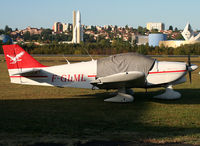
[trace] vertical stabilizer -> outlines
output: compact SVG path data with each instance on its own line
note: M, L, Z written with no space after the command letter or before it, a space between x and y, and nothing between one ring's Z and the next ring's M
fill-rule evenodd
M38 68L47 67L41 64L30 55L18 45L14 44L15 45L4 45L3 48L5 56L5 57L7 64L9 74L11 82L13 83L17 83L22 84L21 73L29 71L36 70L36 68Z
M30 55L18 45L14 44L15 45L4 45L3 48L8 69L31 68L32 68L47 67L41 64Z

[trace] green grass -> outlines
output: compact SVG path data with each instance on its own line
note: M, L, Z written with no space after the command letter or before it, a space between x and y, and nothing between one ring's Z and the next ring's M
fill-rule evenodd
M63 141L67 143L88 140L132 141L139 141L151 143L160 143L175 142L196 144L200 145L200 82L199 69L193 73L193 81L191 85L187 82L183 84L175 86L175 89L179 91L183 97L179 100L169 101L153 99L152 97L157 94L163 92L163 89L149 89L147 95L144 89L135 89L135 102L126 104L118 103L107 103L102 100L109 97L112 95L112 91L107 92L104 90L93 90L69 88L44 87L40 86L28 86L13 84L9 82L8 74L5 62L1 61L0 64L0 144L30 143L34 141L50 141L54 142ZM56 57L35 57L46 65L60 64L63 59ZM185 58L159 58L159 60L174 60L182 61L187 59ZM68 60L88 60L89 58L82 58L71 58ZM191 58L197 63L194 63L200 66L199 58ZM54 60L53 62L49 62L48 60Z

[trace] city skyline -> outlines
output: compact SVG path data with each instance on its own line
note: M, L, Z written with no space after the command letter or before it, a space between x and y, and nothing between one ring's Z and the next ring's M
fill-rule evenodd
M127 25L136 28L140 26L146 27L146 22L163 22L166 27L164 28L168 29L170 25L179 29L184 29L184 26L189 22L192 26L194 30L200 30L200 23L197 18L198 18L198 8L200 1L194 0L170 0L166 1L154 0L149 1L147 0L134 1L124 0L115 0L105 1L107 0L95 1L86 0L84 1L78 0L74 1L70 1L58 0L60 1L46 0L41 1L37 0L34 1L30 0L21 0L17 1L12 0L1 2L0 17L1 18L0 29L4 29L5 25L7 25L12 28L24 29L28 26L40 28L40 27L47 28L52 28L53 23L56 22L72 23L72 10L80 10L82 14L82 24L87 25L98 25L102 26L107 25L112 25L123 26Z

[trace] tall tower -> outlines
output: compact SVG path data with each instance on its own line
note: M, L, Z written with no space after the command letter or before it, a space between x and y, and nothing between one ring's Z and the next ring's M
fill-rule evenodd
M80 27L81 23L81 20L80 13L81 12L77 11L76 19L77 29L77 43L80 43L80 33L81 25Z
M76 27L75 29L76 25L76 11L73 11L73 36L72 41L73 43L77 43L77 39L76 38L77 34L76 33Z
M72 42L75 43L81 43L79 42L83 41L83 29L81 25L81 16L79 11L75 12L77 11L73 11L73 38Z

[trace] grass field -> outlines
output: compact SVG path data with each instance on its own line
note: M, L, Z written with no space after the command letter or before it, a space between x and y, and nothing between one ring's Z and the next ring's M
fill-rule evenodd
M191 85L189 82L174 87L182 94L182 98L178 100L169 101L153 99L152 97L164 91L163 89L149 89L147 95L144 89L134 89L135 93L135 102L126 104L118 103L107 103L102 100L111 96L113 91L95 90L67 88L45 87L39 86L27 86L14 84L10 84L6 64L3 57L0 57L0 141L0 145L22 145L53 144L58 144L62 145L69 144L82 144L93 141L108 142L115 145L132 142L135 144L156 144L160 143L185 144L191 144L200 145L200 76L198 73L200 69L192 73L193 80ZM34 57L45 65L53 65L65 63L63 57ZM157 59L159 60L187 61L187 58L162 57ZM74 61L89 60L89 58L77 57L68 57L69 61ZM200 58L195 58L190 59L196 64L200 66Z

